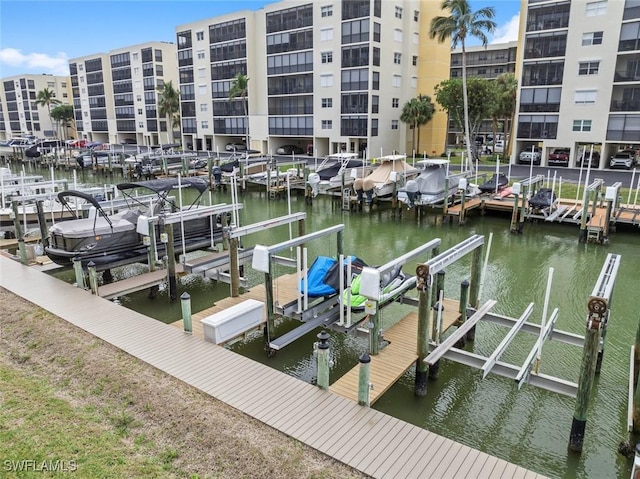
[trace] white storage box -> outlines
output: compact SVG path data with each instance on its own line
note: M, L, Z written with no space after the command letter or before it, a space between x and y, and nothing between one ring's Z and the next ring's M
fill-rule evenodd
M252 299L248 299L238 304L207 317L201 320L203 327L205 340L218 344L223 343L259 325L263 322L263 314L264 302L259 301Z

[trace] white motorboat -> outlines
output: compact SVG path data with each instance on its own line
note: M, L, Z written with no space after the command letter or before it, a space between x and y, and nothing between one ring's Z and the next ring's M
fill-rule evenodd
M308 177L307 181L312 191L314 197L320 193L324 194L336 191L343 187L348 187L353 184L356 179L366 177L375 167L375 165L369 164L357 159L359 154L353 153L335 153L337 154L328 155Z
M379 158L380 164L375 168L371 174L363 178L357 178L354 182L353 187L357 195L359 201L365 200L367 203L371 203L375 197L378 199L391 197L395 193L409 180L414 178L420 173L419 169L411 165L406 162L406 155L395 154L384 156Z
M460 180L466 177L466 173L459 173L451 174L449 169L450 161L445 159L427 159L416 162L421 171L415 178L407 181L405 186L398 190L398 200L411 208L417 205L432 205L441 203L456 194Z

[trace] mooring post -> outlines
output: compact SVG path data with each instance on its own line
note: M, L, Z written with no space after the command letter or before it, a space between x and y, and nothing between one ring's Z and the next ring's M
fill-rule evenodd
M86 289L84 273L81 262L78 258L73 258L72 263L73 261L73 268L75 273L76 283L77 288Z
M459 219L459 225L463 225L465 222L465 206L466 194L466 190L463 189L462 192L459 215L458 217Z
M267 343L270 342L270 337L274 330L275 326L274 309L273 286L272 277L270 272L271 268L269 264L269 272L265 274L265 281L266 303L266 322L265 335L267 339Z
M380 335L381 331L380 322L379 309L376 301L375 307L375 311L370 317L370 326L369 330L370 334L370 355L378 355L380 348Z
M239 245L237 237L230 238L230 233L231 229L228 227L223 230L223 234L229 238L229 244L230 266L231 288L231 297L239 297L239 268L238 251Z
M418 329L417 346L418 358L416 362L415 387L415 396L426 396L427 388L428 366L424 360L429 353L429 345L430 317L432 309L430 304L431 298L432 282L427 265L419 265L416 270L416 274L417 282L416 286L418 293Z
M329 361L329 334L324 330L317 334L317 337L319 341L317 348L317 386L326 391L329 387L329 370L330 366Z
M358 394L358 404L362 406L370 406L370 369L371 357L365 352L359 356L359 361L360 367L359 371Z
M517 230L519 234L523 233L524 229L524 224L526 217L525 213L526 211L526 198L531 189L530 185L522 188L521 195L521 200L519 208L520 209L519 220ZM531 195L528 196L531 197Z
M164 231L167 236L166 248L167 262L167 268L169 292L169 298L172 303L177 299L177 290L176 267L174 245L174 237L173 224L165 224Z
M214 189L214 185L212 179L212 174L213 160L211 156L208 156L207 161L207 171L209 186L209 190L213 190Z
M595 373L600 374L604 354L604 350L610 311L611 305L611 300L609 300L607 304L607 310L604 314L604 320L601 325L600 338L598 346L598 350L596 364L596 368Z
M92 261L88 263L88 271L90 288L93 295L98 295L98 281L97 272L95 267L95 263Z
M467 312L469 292L469 288L470 284L468 280L464 279L461 283L460 298L459 305L459 309L460 317L458 323L459 326L463 325L467 319ZM467 335L464 335L455 345L456 348L462 348L466 345ZM473 340L474 338L469 339Z
M44 249L48 244L48 236L47 225L44 212L43 204L43 200L37 200L36 203L36 209L41 238L41 242Z
M512 192L514 196L514 202L511 220L510 227L510 233L518 233L518 227L517 229L518 224L520 193L520 183L515 183L512 187Z
M181 306L183 323L183 327L184 331L188 333L192 333L192 325L191 306L190 295L185 291L181 296Z
M22 264L28 264L25 244L23 234L22 228L20 222L20 218L18 208L18 201L12 201L11 205L12 207L14 227L16 237L18 240L18 250L20 259Z
M581 452L584 439L589 400L596 371L596 367L601 329L605 321L608 308L605 300L601 298L590 298L588 305L589 312L587 316L587 320L582 362L577 393L576 402L570 435L569 447L570 451Z
M336 233L337 245L337 254L338 256L342 254L343 254L343 231L339 231Z
M436 287L433 289L432 294L431 305L435 305L438 301L440 296L440 292L444 290L445 276L445 272L442 270L437 272L436 279Z
M447 217L448 213L449 191L449 178L445 176L445 187L444 191L446 192L445 195L443 205L442 214L443 220Z
M580 220L579 241L581 243L586 243L588 238L587 229L587 221L589 202L589 190L585 184L585 188L583 196L582 212Z
M471 282L469 290L469 303L472 309L477 309L479 306L479 295L481 275L482 265L482 257L483 245L473 250L472 256L471 273ZM475 338L475 326L473 326L466 335L466 339L473 342Z
M612 211L613 205L613 199L608 199L607 197L606 202L606 210L605 219L602 238L601 240L603 244L609 244L609 234L611 218Z

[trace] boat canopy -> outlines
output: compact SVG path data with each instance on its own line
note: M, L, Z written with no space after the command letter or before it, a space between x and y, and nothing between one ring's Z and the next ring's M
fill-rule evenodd
M137 182L121 183L117 185L117 190L124 191L137 188L146 188L158 194L164 193L180 186L183 187L192 187L198 190L200 194L204 193L208 187L208 183L203 178L193 177L180 178L180 182L178 182L178 178L166 178L151 180Z
M101 206L96 198L90 194L74 190L68 190L60 192L57 196L60 202L63 206L68 206L67 197L75 197L80 198L86 201L96 208L98 210L102 210Z

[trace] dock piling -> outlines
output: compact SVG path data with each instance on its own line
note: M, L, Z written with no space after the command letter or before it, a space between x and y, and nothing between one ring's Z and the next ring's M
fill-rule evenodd
M92 261L88 263L89 282L92 293L92 294L97 295L98 295L98 282L97 273L95 265L96 264Z
M358 394L358 405L370 407L370 391L371 387L370 382L370 374L371 358L365 351L359 358L360 367L359 371Z
M419 265L416 271L418 298L418 327L417 348L418 358L416 362L415 385L414 392L416 396L426 396L427 392L427 386L428 366L424 360L429 355L429 330L431 310L432 310L430 302L432 286L432 279L430 275L428 266L424 265Z
M177 298L177 290L176 267L174 244L174 237L173 224L169 223L164 225L164 232L166 235L167 240L166 244L167 266L169 293L170 302L174 302Z
M459 322L460 326L466 322L467 316L467 312L469 292L469 288L470 284L468 280L464 279L461 283L460 297L459 306L460 318ZM465 334L460 340L454 347L463 348L466 344L467 337Z
M317 386L324 390L328 390L329 386L329 371L330 367L329 360L329 334L324 330L317 334L317 337L319 341L317 348Z
M18 208L18 201L12 201L11 203L13 215L13 219L15 234L18 241L18 250L21 263L26 265L28 264L26 248L22 228L20 222L20 218Z
M85 279L83 270L82 265L80 260L76 258L72 259L73 264L73 268L75 273L76 282L76 286L81 289L86 289Z
M192 326L191 305L190 296L186 291L181 296L181 302L183 325L184 331L187 333L192 333Z

